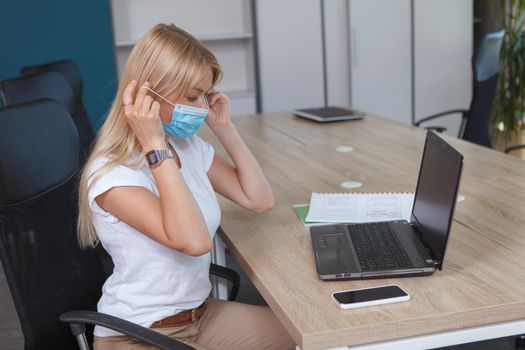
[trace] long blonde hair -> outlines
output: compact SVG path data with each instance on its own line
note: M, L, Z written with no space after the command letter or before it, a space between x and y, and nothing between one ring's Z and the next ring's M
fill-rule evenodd
M149 82L152 89L165 96L174 93L178 98L188 93L199 76L211 68L213 85L219 82L222 76L222 71L214 55L196 39L192 35L172 24L158 24L152 28L140 39L131 52L123 72L117 93L106 119L96 139L91 153L82 172L79 189L79 214L77 228L79 244L83 247L95 247L98 243L99 239L92 221L92 215L88 201L88 192L90 188L103 174L116 165L125 165L132 168L138 168L143 162L143 156L131 162L132 154L141 153L141 147L126 119L123 107L123 92L127 85L134 79L139 87L145 82ZM108 160L102 167L91 173L90 169L96 160L103 157Z

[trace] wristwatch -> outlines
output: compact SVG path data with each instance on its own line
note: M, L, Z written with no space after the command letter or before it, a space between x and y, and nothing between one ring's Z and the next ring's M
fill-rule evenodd
M174 156L171 150L165 149L161 149L163 150L154 150L150 151L145 154L145 158L149 167L150 168L154 168L160 165L163 160L166 159L170 158L174 158Z

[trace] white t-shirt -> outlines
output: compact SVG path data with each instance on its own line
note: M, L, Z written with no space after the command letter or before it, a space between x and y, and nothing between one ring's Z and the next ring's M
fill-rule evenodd
M93 217L93 223L102 245L111 256L114 264L113 274L105 281L102 290L103 294L98 304L98 311L112 315L146 327L158 320L198 306L209 296L211 289L209 277L210 253L197 257L190 256L169 248L151 239L102 209L95 201L96 197L113 187L124 186L142 186L158 196L158 189L149 169L145 163L137 170L121 165L112 168L93 184L88 193L88 198ZM220 222L220 210L216 196L207 174L213 160L214 152L213 148L197 136L182 139L170 138L170 143L176 150L181 162L181 174L200 209L212 239ZM121 334L103 327L95 326L95 336L112 336ZM102 166L107 160L100 159L89 169L91 173Z

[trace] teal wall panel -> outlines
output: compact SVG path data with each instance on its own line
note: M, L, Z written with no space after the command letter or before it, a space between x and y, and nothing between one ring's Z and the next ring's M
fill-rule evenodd
M116 90L116 67L113 42L112 24L109 0L1 0L0 11L0 80L18 76L21 68L25 66L66 59L71 59L79 65L84 77L84 85L83 100L93 125L97 127L106 115Z

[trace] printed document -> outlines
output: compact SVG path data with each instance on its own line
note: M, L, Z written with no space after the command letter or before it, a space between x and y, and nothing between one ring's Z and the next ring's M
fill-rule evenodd
M397 220L405 220L410 221L410 217L414 199L414 193L312 193L308 214L305 220L308 221L337 223L346 222L353 222L358 223Z

